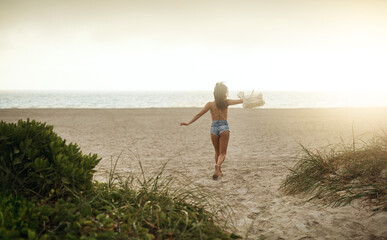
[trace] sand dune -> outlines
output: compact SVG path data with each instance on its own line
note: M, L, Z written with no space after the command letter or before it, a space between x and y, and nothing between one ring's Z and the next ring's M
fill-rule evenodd
M231 205L234 210L233 218L238 233L248 239L258 239L262 237L275 239L387 239L387 213L373 214L357 204L340 208L326 207L314 202L307 202L297 196L285 196L278 189L288 172L287 168L293 166L296 157L300 152L300 143L309 148L317 148L339 143L341 138L346 142L352 141L352 132L365 138L370 137L373 131L387 130L387 108L363 109L257 109L251 110L229 109L229 122L231 134L227 158L223 166L225 176L216 181L211 179L214 167L213 150L209 137L210 115L206 115L189 127L180 127L178 122L190 120L200 109L195 108L167 109L0 109L0 119L9 122L28 118L43 121L54 126L54 131L70 142L77 142L85 153L96 153L104 159L98 164L97 180L103 180L110 167L110 158L114 159L123 151L118 166L118 172L125 174L140 174L138 159L142 162L145 172L150 175L157 173L162 165L169 160L164 174L173 175L178 179L183 175L187 176L196 184L211 192L218 194L222 202Z

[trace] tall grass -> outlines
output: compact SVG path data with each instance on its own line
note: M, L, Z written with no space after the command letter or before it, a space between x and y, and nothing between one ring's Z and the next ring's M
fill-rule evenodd
M141 163L139 160L142 175L139 178L132 175L124 177L117 174L113 171L110 171L106 183L97 183L95 188L91 195L95 197L90 202L90 206L94 209L103 209L108 212L108 216L114 216L114 221L113 230L134 238L145 239L213 239L217 238L222 239L235 239L239 238L237 235L228 233L224 230L227 225L227 216L229 208L221 204L214 205L213 201L216 197L202 191L190 183L180 186L174 184L174 179L170 177L163 177L164 170L167 163L163 165L157 174L147 178ZM112 165L113 169L118 165L119 156Z
M383 132L383 134L374 135L369 141L356 140L353 137L353 143L350 145L343 144L320 150L310 150L302 146L303 152L294 167L290 169L290 173L282 183L281 188L287 194L302 194L312 200L318 200L324 203L335 207L347 205L357 199L363 200L367 205L371 205L374 210L387 210L387 134ZM357 145L357 141L361 143Z
M163 177L165 165L154 175L146 179L144 171L140 177L119 175L112 169L104 182L94 182L92 188L88 191L71 191L71 195L64 199L53 200L48 197L42 201L36 202L14 196L8 193L0 193L0 238L9 239L18 237L36 239L150 239L237 239L241 237L227 231L228 224L227 219L228 207L219 203L217 197L204 192L190 183L182 185L178 184L173 185L174 178ZM117 166L118 158L112 164L113 169Z

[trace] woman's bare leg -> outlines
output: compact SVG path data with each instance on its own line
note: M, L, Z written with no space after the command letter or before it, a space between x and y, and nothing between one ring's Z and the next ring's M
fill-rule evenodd
M219 153L219 137L215 135L211 134L211 140L213 144L215 152L215 161L216 165L218 163ZM219 174L217 170L217 167L215 167L215 170L213 178L217 178L218 174Z
M219 137L215 135L211 134L211 138L215 151L215 163L216 161L214 176L213 174L213 179L216 180L219 176L223 175L221 168L221 166L225 160L228 145L230 132L226 131L221 133Z
M219 152L215 152L215 164L217 164L219 156Z
M219 154L217 163L216 163L219 169L219 174L222 174L221 167L221 166L225 160L226 156L227 150L230 134L230 132L229 131L225 131L220 134L219 141Z

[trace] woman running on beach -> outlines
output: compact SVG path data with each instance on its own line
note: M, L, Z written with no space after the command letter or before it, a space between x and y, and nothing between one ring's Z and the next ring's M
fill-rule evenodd
M199 119L203 115L210 110L212 118L212 124L210 129L211 139L213 145L215 150L215 171L213 175L213 179L217 180L219 176L223 176L221 166L225 160L229 139L230 134L230 130L227 122L227 118L228 106L243 103L243 100L235 100L227 99L228 89L226 85L220 82L221 83L217 83L214 89L214 94L215 102L208 102L200 112L194 116L194 118L189 122L181 122L179 126L187 126Z

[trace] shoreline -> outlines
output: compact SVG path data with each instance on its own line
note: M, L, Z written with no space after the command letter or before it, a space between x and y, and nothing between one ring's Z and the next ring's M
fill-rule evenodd
M68 108L0 109L0 120L11 122L28 118L46 123L54 126L54 131L68 142L77 143L84 154L94 153L103 158L97 168L96 179L103 180L110 167L110 159L114 160L123 151L117 166L118 173L126 175L133 174L140 177L141 171L138 162L140 160L147 176L151 176L158 172L163 163L169 161L165 169L165 176L172 176L184 183L182 176L188 177L196 185L220 197L222 201L230 205L235 212L233 217L237 233L248 239L255 239L262 237L297 239L304 237L315 239L362 239L380 236L387 238L387 233L384 229L387 223L387 213L374 214L356 204L339 208L328 207L312 202L307 202L299 196L285 196L278 189L288 172L288 168L294 165L296 156L301 152L300 144L311 149L317 149L329 145L339 144L341 140L351 144L353 131L357 137L367 138L374 133L387 128L387 107L365 108L341 108L261 109L247 110L240 108L230 108L228 119L231 130L229 147L225 163L222 167L225 175L217 181L211 180L214 162L213 151L209 136L210 118L208 113L189 127L180 127L179 122L191 119L200 108L95 108Z
M58 110L56 109L65 110L94 110L98 109L105 110L134 110L139 109L143 110L150 109L199 109L204 107L204 104L203 107L160 107L126 108L116 108L112 107L106 108L97 107L93 108L71 107L65 107L61 108L57 107L49 108L45 107L39 108L41 107L29 108L0 108L0 112L2 110ZM243 107L234 106L230 106L229 109L241 109L247 111L271 110L310 110L314 109L318 110L325 109L337 110L354 109L387 109L387 106L361 106L339 107L298 107L290 108L292 107L282 108L271 108L261 107L250 109L243 109Z

